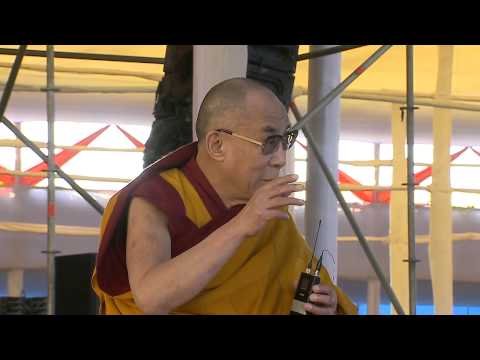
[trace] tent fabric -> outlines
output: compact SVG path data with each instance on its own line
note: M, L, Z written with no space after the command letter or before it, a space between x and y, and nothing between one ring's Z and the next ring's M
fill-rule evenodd
M87 86L119 86L138 87L155 85L160 80L163 73L163 65L125 62L68 59L56 58L54 63L57 68L55 82L57 86L73 86L78 87ZM351 90L388 91L405 91L405 46L395 45L347 89ZM454 50L454 60L452 94L459 96L477 97L476 102L480 101L480 88L477 82L471 80L477 73L478 62L480 58L480 45L455 45ZM429 94L435 93L436 83L437 51L437 45L416 45L414 49L415 92ZM166 45L55 45L56 51L155 57L165 57ZM24 58L23 65L18 77L18 84L33 86L44 86L46 79L42 70L45 66L45 58L28 56ZM342 52L342 78L344 78L379 47L378 45L370 45ZM308 61L300 61L297 65L295 87L308 88ZM9 64L13 63L14 55L0 55L0 80L6 79L9 72ZM30 45L27 49L45 51L46 45ZM308 53L309 45L301 45L298 53ZM0 45L0 48L19 49L14 45Z
M55 84L60 90L56 95L56 120L71 121L92 121L116 124L141 124L150 126L154 119L152 114L156 89L163 74L163 65L112 61L84 60L55 58ZM342 97L342 137L360 141L369 140L383 143L390 142L391 107L389 102L365 101L366 97L373 95L399 99L405 96L406 77L405 70L405 45L395 45L348 87ZM480 45L455 45L452 78L452 99L437 98L435 93L436 88L439 45L415 45L414 50L414 86L417 99L421 96L430 100L447 102L453 99L459 103L480 107L480 88L477 80L477 64L480 58ZM41 90L46 86L45 58L25 56L6 115L11 120L17 122L36 120L45 120L45 93ZM55 51L153 57L165 57L166 45L55 45ZM480 130L475 111L459 111L454 112L455 132L452 138L453 145L479 145L480 137L473 135ZM342 52L341 79L345 78L380 46L369 45ZM420 106L415 114L416 124L416 142L431 143L431 128L432 106ZM294 97L300 94L298 104L301 114L306 112L306 95L308 91L308 61L298 61L295 76ZM0 54L0 89L5 83L15 56ZM46 45L31 45L27 49L45 51ZM300 45L299 54L308 53L309 45ZM17 45L0 45L0 48L19 49Z

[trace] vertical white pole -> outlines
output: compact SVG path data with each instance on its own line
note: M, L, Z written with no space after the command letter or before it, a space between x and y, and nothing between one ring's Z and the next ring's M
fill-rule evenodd
M8 297L22 297L24 290L24 278L23 280L24 271L20 269L12 269L7 272L7 291Z
M313 155L309 148L308 152L305 217L305 230L307 239L313 247L315 233L319 220L322 220L316 251L316 256L320 255L322 249L328 249L335 260L335 264L328 255L324 255L324 264L335 283L337 279L337 235L338 231L337 200ZM338 148L340 125L340 97L337 97L313 119L306 125L314 138L332 174L337 178L338 168ZM313 109L320 99L326 95L340 83L341 71L341 53L309 60L309 81L308 110ZM330 46L324 45L312 45L309 50L314 51Z
M248 58L248 47L245 45L194 45L193 54L193 93L192 108L193 140L197 140L195 128L198 111L203 100L208 91L215 85L227 79L239 77L246 77Z
M367 283L367 315L377 315L381 312L379 311L381 296L381 285L379 279L369 279Z
M389 257L390 269L390 279L391 285L397 296L403 309L408 313L409 305L408 262L403 261L408 259L408 206L406 187L405 185L405 191L392 191L390 201ZM392 187L400 187L407 182L407 168L405 151L406 139L406 120L401 118L401 114L400 105L392 104L392 123L393 167ZM393 306L391 306L392 314L396 314Z
M451 110L435 108L433 115L433 153L431 199L430 228L431 242L429 246L429 254L435 314L452 314L453 306L453 269L452 246L452 218L451 193L443 190L450 189L450 152L452 125ZM439 55L437 85L437 99L451 95L453 55L453 46L439 46Z

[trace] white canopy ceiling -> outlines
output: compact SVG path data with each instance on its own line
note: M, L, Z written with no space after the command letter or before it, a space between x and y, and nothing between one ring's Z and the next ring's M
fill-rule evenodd
M163 65L123 62L67 59L57 58L55 62L55 85L63 89L56 97L56 121L94 121L112 123L149 124L153 121L152 113L155 89L163 73ZM348 88L342 99L342 137L346 139L366 140L390 143L391 104L386 102L351 99L371 95L394 95L398 97L405 93L406 85L405 46L395 45L353 83ZM11 121L46 120L45 94L39 90L45 86L45 58L27 56L24 60L6 115ZM454 47L454 61L452 73L452 98L459 103L476 106L480 105L480 76L476 70L480 59L480 46L458 45ZM435 95L438 58L438 45L421 46L415 46L414 60L415 92L424 99ZM55 51L155 57L164 57L166 45L57 45ZM460 145L479 145L479 123L476 111L453 110L454 125L453 132L453 143ZM342 52L342 78L346 77L371 54L379 47L372 45ZM432 107L421 106L416 113L416 142L430 143ZM300 61L296 67L295 94L308 90L308 61ZM14 57L10 55L0 55L0 86L5 83ZM297 101L301 110L306 110L306 96L299 96ZM45 46L36 45L27 47L31 50L45 50ZM0 44L0 48L16 49L18 46ZM308 52L309 46L301 45L299 53Z

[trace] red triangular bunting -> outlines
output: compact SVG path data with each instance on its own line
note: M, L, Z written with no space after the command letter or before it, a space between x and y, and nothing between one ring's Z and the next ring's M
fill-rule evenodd
M116 125L117 128L132 142L137 149L142 149L144 148L144 144L130 134L125 130L120 127L121 126Z
M80 152L79 150L64 150L54 156L55 163L60 167L62 166ZM88 145L105 131L110 125L107 125L89 136L76 143L74 146L86 146ZM34 186L44 179L40 177L23 177L20 181L22 185ZM28 172L40 172L48 170L48 165L43 162L25 171Z

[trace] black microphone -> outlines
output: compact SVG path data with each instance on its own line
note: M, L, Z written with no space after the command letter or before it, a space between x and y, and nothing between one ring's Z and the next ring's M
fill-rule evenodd
M305 271L301 273L295 293L290 312L290 315L305 315L309 314L305 309L305 304L309 302L309 297L312 292L312 287L320 283L320 278L319 274L322 263L323 255L323 251L322 253L316 267L315 273L311 275L312 263L315 252L318 236L319 231L322 220L320 219L317 229L315 241L311 259L310 260Z

